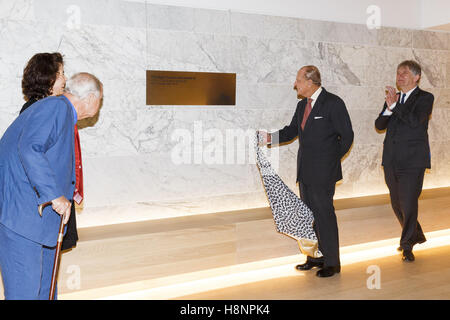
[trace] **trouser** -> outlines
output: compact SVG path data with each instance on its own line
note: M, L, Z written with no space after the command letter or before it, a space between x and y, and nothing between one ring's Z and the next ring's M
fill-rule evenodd
M76 216L75 203L72 199L71 212L68 222L66 226L66 232L64 236L61 249L62 251L66 250L71 249L76 246L78 239L78 235L76 221Z
M3 281L5 299L10 300L48 300L50 289L55 250L56 247L50 248L25 238L0 224L0 268Z
M339 241L337 221L333 204L333 198L335 191L335 183L327 185L306 185L300 182L299 184L300 192L300 196L302 200L312 211L314 219L313 227L318 239L318 246L323 256L322 258L316 258L308 257L308 261L323 262L324 267L340 267L339 248Z
M418 199L422 190L425 168L415 168L401 169L390 167L384 167L385 180L390 192L391 204L394 212L401 225L402 229L400 244L403 250L411 250L416 243L424 243L426 239L418 220Z

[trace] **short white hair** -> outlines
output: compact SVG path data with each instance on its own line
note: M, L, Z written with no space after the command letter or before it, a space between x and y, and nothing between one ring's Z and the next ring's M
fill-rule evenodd
M101 97L102 88L102 84L100 80L92 74L85 72L75 73L69 80L67 80L65 88L65 92L69 93L77 97L81 100L85 98L90 94L94 94L97 98Z

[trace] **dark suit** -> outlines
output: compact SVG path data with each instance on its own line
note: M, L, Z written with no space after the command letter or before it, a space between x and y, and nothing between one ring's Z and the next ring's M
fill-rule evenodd
M339 253L339 244L337 222L333 204L333 199L336 182L342 179L341 159L349 150L352 144L354 135L349 115L342 99L322 88L322 91L318 97L306 122L304 130L300 129L302 122L307 99L301 100L298 104L291 123L272 135L272 144L289 142L299 136L299 146L297 161L297 180L300 186L300 196L312 211L314 216L314 228L319 241L319 248L323 255L324 267L333 266L340 266Z
M391 202L392 207L402 227L402 233L399 245L405 250L412 250L414 244L426 241L421 227L417 220L418 214L418 198L422 190L423 181L425 169L431 167L430 160L430 148L428 138L428 123L432 110L434 98L432 94L417 87L410 95L403 105L398 101L391 116L382 115L387 107L386 102L382 111L376 120L375 125L378 130L386 130L386 134L383 151L382 164L384 168L385 180L390 192Z

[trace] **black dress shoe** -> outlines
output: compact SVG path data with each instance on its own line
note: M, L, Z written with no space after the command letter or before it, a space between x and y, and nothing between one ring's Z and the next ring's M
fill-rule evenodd
M304 271L312 269L313 267L317 267L322 268L323 266L323 262L306 261L306 263L297 265L296 268L298 270Z
M340 271L340 266L336 267L325 267L320 270L316 273L316 276L321 277L330 277L334 275L335 273L339 273Z
M402 260L404 261L411 262L415 260L415 257L413 253L412 254L412 250L403 250Z

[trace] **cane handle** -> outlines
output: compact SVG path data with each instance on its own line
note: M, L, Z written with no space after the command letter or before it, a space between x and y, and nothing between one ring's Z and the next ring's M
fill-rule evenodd
M42 217L42 213L44 208L45 207L53 202L50 201L45 203L44 203L38 206L38 211L40 216Z

